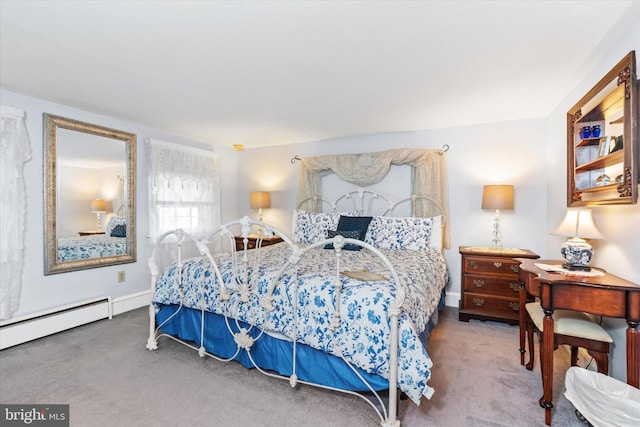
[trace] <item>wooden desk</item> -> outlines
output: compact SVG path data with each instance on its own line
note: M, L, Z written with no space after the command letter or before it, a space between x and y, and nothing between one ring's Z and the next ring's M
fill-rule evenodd
M541 360L543 376L543 396L540 403L545 410L545 423L550 426L551 420L553 381L554 323L552 315L555 309L564 309L580 311L602 316L626 319L628 326L626 333L627 383L638 388L640 381L640 291L640 285L628 281L608 273L603 276L589 277L568 275L543 271L534 265L537 263L557 265L564 261L552 260L537 260L518 258L520 265L520 303L530 295L539 297L544 312ZM520 310L520 344L522 350L524 346L523 324L524 320L523 306ZM524 357L521 349L521 363Z

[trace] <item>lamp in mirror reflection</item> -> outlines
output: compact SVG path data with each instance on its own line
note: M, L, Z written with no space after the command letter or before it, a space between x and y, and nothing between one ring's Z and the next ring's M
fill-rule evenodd
M495 210L494 223L492 237L492 245L496 247L501 247L500 216L500 210L514 210L514 189L513 185L485 185L483 188L482 205L482 209L486 209Z
M101 231L101 227L100 214L106 212L106 202L100 199L96 199L91 201L90 210L92 213L96 213L96 229L97 231Z
M257 191L251 192L250 199L250 207L253 209L258 209L258 221L262 222L263 215L262 208L271 208L270 193L265 191Z
M594 248L584 239L602 239L604 238L597 228L593 220L590 209L578 208L568 209L560 225L551 234L567 237L569 238L561 245L561 253L566 262L563 267L570 270L577 270L590 271L589 265L594 253Z

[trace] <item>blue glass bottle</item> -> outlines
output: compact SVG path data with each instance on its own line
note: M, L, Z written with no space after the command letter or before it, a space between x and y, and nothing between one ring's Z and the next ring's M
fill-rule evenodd
M591 128L587 126L586 126L582 128L581 133L581 137L584 139L589 138L591 134Z
M600 137L601 129L600 130L600 125L594 125L592 129L592 134L594 138L596 138Z

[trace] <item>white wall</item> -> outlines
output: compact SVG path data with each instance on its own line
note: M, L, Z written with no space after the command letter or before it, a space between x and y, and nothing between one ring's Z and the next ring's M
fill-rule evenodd
M596 67L592 69L587 78L579 82L549 117L549 135L546 150L549 163L547 169L548 176L547 201L548 232L552 231L561 221L566 210L566 112L631 50L636 50L636 61L640 56L640 7L636 7L631 12L636 12L626 16L617 26L619 33L608 46L598 46L596 52L601 58ZM592 241L595 251L592 264L630 281L640 284L640 204L620 206L600 206L591 208L594 220L605 239ZM614 339L613 349L610 355L610 375L626 382L626 343L625 332L627 326L625 320L605 318L602 323ZM558 258L560 246L564 238L549 235L547 250L550 257Z
M264 220L282 230L291 233L291 214L296 205L299 163L291 164L290 159L297 154L301 157L330 154L373 152L396 148L440 148L447 143L451 149L447 152L450 195L451 248L444 253L451 271L451 282L447 288L449 305L457 305L460 291L460 259L458 245L490 245L494 213L481 210L482 185L507 182L515 186L516 199L514 211L504 213L502 218L503 246L528 248L544 256L546 247L546 194L544 144L538 131L546 126L543 120L525 120L511 122L425 131L380 134L240 151L239 193L247 195L239 200L240 212L256 218L256 213L250 211L248 193L255 190L267 190L272 192L272 208L264 211ZM388 193L395 200L410 192L409 167L404 172L392 171L394 181L387 185Z
M21 109L26 112L26 123L31 146L31 159L24 164L24 172L26 184L26 211L25 250L19 311L13 317L25 315L95 297L108 296L116 298L147 290L150 286L150 276L147 265L151 249L146 237L148 230L148 195L145 171L144 139L155 138L207 149L207 144L122 120L72 108L1 89L0 98L2 104ZM43 147L43 113L49 113L77 120L130 132L137 135L136 196L137 208L137 262L129 264L45 276L43 241L44 222ZM236 187L238 164L236 150L221 146L214 146L214 150L221 154L222 174L222 222L238 218ZM117 271L125 271L126 279L124 283L117 283Z

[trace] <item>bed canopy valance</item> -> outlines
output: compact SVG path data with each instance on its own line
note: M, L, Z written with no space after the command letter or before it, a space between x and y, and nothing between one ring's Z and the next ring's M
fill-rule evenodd
M433 200L439 205L443 212L439 212L437 206L423 199L417 199L412 211L413 216L426 217L443 214L443 248L450 248L448 186L445 150L437 149L394 149L381 152L356 154L329 155L301 158L300 174L298 196L298 204L307 199L322 196L322 177L334 172L343 180L359 186L368 186L379 182L388 172L391 165L411 165L411 189L412 196L425 196Z

